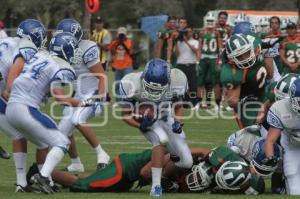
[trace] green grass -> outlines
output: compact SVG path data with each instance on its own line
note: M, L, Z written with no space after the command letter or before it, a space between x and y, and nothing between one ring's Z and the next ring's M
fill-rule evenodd
M111 114L111 108L108 106L108 122L106 126L94 128L97 134L98 139L101 141L102 146L110 155L112 157L122 152L136 152L146 148L150 148L151 146L139 131L126 125L123 121L114 119ZM33 199L42 198L69 198L76 199L83 198L96 199L103 198L107 199L114 198L136 198L140 199L144 198L148 198L149 187L146 187L140 190L134 190L129 193L70 193L64 189L62 193L58 193L52 196L48 196L43 194L28 194L14 193L15 173L14 164L12 159L8 160L4 160L0 159L0 199L15 198ZM237 126L234 120L212 119L214 120L200 120L194 117L194 118L185 121L184 129L186 133L188 142L191 147L196 147L196 146L212 148L218 145L225 143L229 134L236 130ZM94 151L83 137L76 131L75 133L78 147L81 159L85 166L86 172L91 172L95 170L96 164L96 157ZM205 198L220 198L224 199L235 198L255 198L248 196L214 195L184 194L168 194L163 198L173 198L175 197L184 199ZM0 135L0 145L2 146L11 152L11 141L4 135ZM34 152L35 146L29 143L28 152L29 150L28 161L28 167L34 160L35 156ZM67 155L61 163L60 163L58 168L64 168L70 161ZM281 198L284 196L276 196L268 194L259 197L268 198ZM49 107L47 106L42 108L45 112L49 112ZM91 121L96 122L100 118L96 118ZM58 109L56 109L57 113L62 111Z

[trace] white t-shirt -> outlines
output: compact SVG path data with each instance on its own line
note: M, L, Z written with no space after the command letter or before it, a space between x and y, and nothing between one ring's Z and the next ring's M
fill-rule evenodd
M183 41L178 41L177 44L179 51L179 56L177 58L177 64L195 64L197 61L196 53L192 51L192 49ZM196 40L192 38L193 39L188 40L188 43L195 48L199 49L199 42Z

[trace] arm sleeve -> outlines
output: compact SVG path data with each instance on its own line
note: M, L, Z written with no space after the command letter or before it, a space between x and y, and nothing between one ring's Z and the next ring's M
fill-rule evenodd
M27 63L38 51L38 50L35 45L31 42L27 40L21 38L17 48L14 51L14 62L18 57L22 57Z
M94 65L99 62L100 62L99 54L99 48L95 45L93 45L85 51L83 55L83 60L84 64L86 64L88 68L92 67Z
M281 121L279 117L276 112L276 110L274 110L274 107L270 107L272 108L268 111L267 117L267 121L270 126L274 128L281 129L283 129L283 126Z

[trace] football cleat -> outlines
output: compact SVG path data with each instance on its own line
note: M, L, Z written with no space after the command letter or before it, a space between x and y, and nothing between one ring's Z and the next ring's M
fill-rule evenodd
M32 176L38 173L39 173L39 171L38 167L36 163L33 163L30 167L26 175L26 180L28 184L28 185L32 185L31 180Z
M35 188L30 185L28 185L25 187L24 187L20 185L14 184L16 185L16 189L15 192L18 193L41 193L41 192L40 190Z
M63 169L64 171L73 172L84 172L84 168L83 164L79 163L73 163L71 164L67 167L64 169Z
M98 171L99 171L107 167L108 164L104 163L98 163L96 169Z
M40 173L36 174L32 177L31 181L40 188L40 190L46 194L53 194L54 192L54 191L51 186L50 184L50 180L46 177L44 177L40 174L38 174Z
M9 159L10 158L10 154L6 151L0 146L0 157L3 159Z
M162 196L162 187L160 185L156 185L155 187L151 189L150 196L153 197L158 197Z

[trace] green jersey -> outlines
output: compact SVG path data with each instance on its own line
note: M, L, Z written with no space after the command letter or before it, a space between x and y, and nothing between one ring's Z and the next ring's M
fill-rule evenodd
M178 32L175 30L167 30L166 28L162 28L161 30L157 32L157 35L158 39L162 39L163 40L163 44L161 52L161 59L168 61L167 60L168 42L169 39L172 39L173 44L173 48L175 46L176 42L175 43L175 39L177 36ZM172 52L171 61L172 66L175 66L176 64L176 57L175 52L172 48Z
M202 45L201 53L202 57L200 58L208 58L215 59L218 57L219 51L218 45L218 41L220 37L220 33L219 32L214 30L215 31L204 31L200 33L200 36Z
M300 61L300 38L296 37L297 38L286 37L282 42L280 48L281 50L282 48L285 52L285 56L286 60L290 63L299 63ZM298 74L300 73L300 69L299 68L295 71L291 71L291 69L287 66L285 66L283 70L284 75L285 74L293 72Z
M133 185L135 181L139 180L140 176L140 171L146 164L150 162L151 158L152 150L146 150L140 153L124 153L114 158L114 160L105 168L99 171L97 171L85 178L77 180L70 189L70 191L79 192L116 192L129 191Z
M218 169L224 162L229 161L244 161L242 162L246 161L236 153L227 147L223 146L219 146L211 151L208 155L208 161L214 168Z
M225 44L228 39L231 35L232 30L231 26L230 26L226 24L223 26L222 26L218 24L216 26L216 30L219 32L222 39L222 43L224 47L225 45Z

